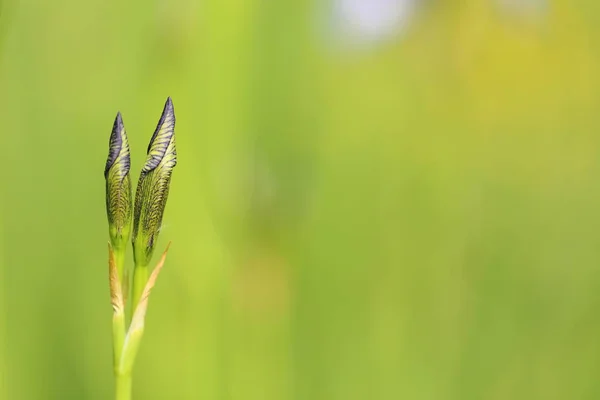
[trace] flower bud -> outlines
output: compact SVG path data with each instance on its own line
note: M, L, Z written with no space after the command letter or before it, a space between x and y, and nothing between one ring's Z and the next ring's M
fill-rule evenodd
M168 195L172 171L177 163L174 132L175 118L172 100L168 97L163 112L148 147L146 162L141 172L136 192L134 211L133 243L134 251L134 258L136 266L147 266L152 256L158 236Z
M110 138L109 145L109 152L104 173L106 184L106 204L109 227L110 240L113 248L120 252L124 252L131 233L132 207L132 202L131 183L129 174L130 164L130 151L126 133L120 113L117 113Z

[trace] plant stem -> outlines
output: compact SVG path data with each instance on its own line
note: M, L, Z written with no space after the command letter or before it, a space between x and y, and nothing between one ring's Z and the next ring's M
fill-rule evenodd
M116 400L131 400L131 373L122 374L121 361L124 344L126 330L125 321L125 312L122 301L122 289L121 285L124 265L124 251L117 249L113 254L116 269L119 276L117 281L113 282L111 277L111 291L116 291L118 296L110 300L113 301L113 365L115 380Z
M118 273L119 281L123 286L123 276L125 260L125 249L114 248L115 265L116 265Z
M113 359L115 374L116 376L120 365L123 347L126 333L124 313L122 311L119 313L113 313Z
M124 309L114 309L113 312L113 359L115 371L117 371L119 366L126 331ZM113 252L116 267L119 274L119 286L118 290L121 290L122 275L124 264L124 251L117 249Z
M115 400L131 400L132 384L131 373L121 374L115 372L115 379L116 377L115 386Z
M148 266L139 265L135 265L134 272L133 280L132 297L132 306L131 311L132 315L134 314L143 292L148 278Z

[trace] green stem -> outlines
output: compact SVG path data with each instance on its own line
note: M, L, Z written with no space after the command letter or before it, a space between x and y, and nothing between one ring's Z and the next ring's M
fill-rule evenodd
M133 281L132 296L132 306L131 311L132 315L134 314L143 292L148 279L148 266L136 265L134 269Z
M125 327L125 322L124 313L113 314L113 361L114 365L115 375L118 373L121 360L125 337L126 332Z
M115 265L116 265L118 273L119 281L123 287L123 278L125 259L125 249L122 249L114 248Z
M131 374L120 374L120 367L126 331L124 310L120 309L113 313L113 365L115 377L116 393L116 400L131 400ZM123 281L124 259L125 251L121 250L115 250L114 253L115 264L119 275L119 281L122 285Z
M117 371L120 361L126 331L124 310L120 310L120 312L113 312L113 358L115 371ZM122 275L124 267L125 251L117 249L115 249L114 254L115 263L119 276L119 281L122 288L123 282Z
M115 376L116 380L115 385L115 400L131 400L132 396L131 397L132 389L132 381L130 373L122 374L116 373Z

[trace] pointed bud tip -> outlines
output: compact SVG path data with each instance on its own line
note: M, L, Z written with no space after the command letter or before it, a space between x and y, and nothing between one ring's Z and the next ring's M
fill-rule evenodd
M168 96L155 131L152 136L147 148L147 154L150 154L153 145L158 135L161 133L170 139L174 132L175 120L176 122L173 104L170 96ZM149 171L154 168L160 160L164 154L164 150L160 152L160 156L158 156L143 168Z
M163 116L171 115L174 119L174 109L171 97L169 96L166 101L165 104L163 112Z
M109 142L109 153L106 164L104 172L105 177L107 177L109 170L113 165L116 161L121 151L123 146L125 146L128 153L128 146L126 136L124 132L124 126L121 113L117 112L110 137ZM126 170L125 175L128 171L129 167L129 160L127 159L125 167Z
M113 129L112 134L115 135L119 135L124 126L121 113L119 112L118 111L113 125Z

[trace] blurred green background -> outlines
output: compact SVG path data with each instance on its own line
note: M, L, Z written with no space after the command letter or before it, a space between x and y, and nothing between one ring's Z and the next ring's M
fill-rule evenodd
M599 399L600 391L600 8L596 0L488 0L222 1L5 1L0 2L0 113L3 162L0 261L0 399L112 399L111 312L108 289L103 171L114 115L121 110L132 149L132 178L136 180L166 97L172 96L176 110L179 163L175 170L158 248L174 243L150 303L146 332L134 373L134 399L346 400L357 399Z

